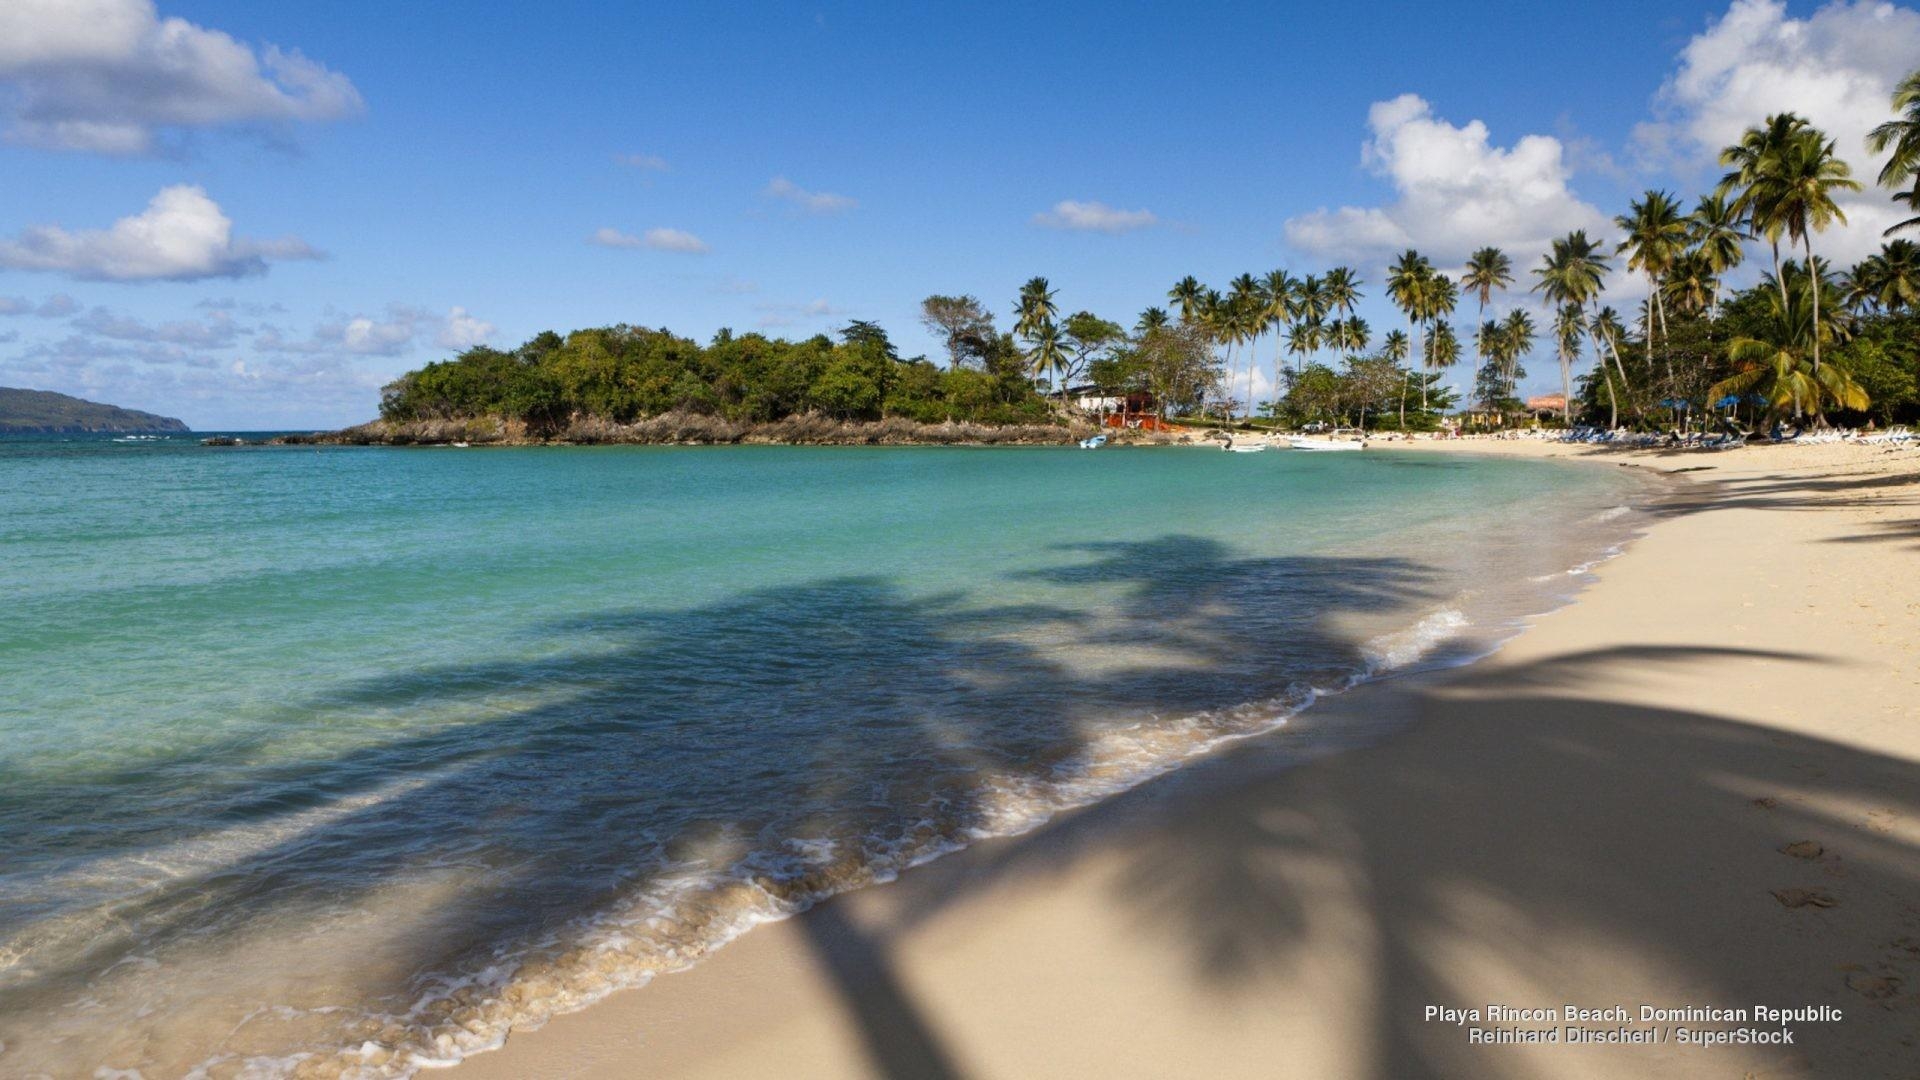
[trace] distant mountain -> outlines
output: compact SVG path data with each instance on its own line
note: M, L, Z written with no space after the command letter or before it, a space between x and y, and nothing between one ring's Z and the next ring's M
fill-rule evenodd
M0 434L33 433L85 433L98 432L133 433L188 432L188 427L180 420L135 410L97 403L53 392L0 387Z

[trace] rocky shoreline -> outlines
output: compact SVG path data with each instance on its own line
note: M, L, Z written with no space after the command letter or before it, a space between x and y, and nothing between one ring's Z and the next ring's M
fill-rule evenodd
M768 423L743 423L696 413L668 413L624 424L595 417L576 417L560 428L537 430L520 421L496 417L402 422L375 421L337 431L277 437L275 443L299 445L592 445L615 444L646 445L1066 445L1099 431L1092 423L993 425L966 422L922 423L898 417L875 421L844 421L818 414L799 415ZM1173 443L1180 439L1163 435L1140 436L1141 441Z

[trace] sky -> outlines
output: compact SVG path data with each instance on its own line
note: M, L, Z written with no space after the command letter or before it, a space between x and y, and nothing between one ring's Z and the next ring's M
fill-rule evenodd
M1868 190L1843 202L1852 224L1819 236L1816 250L1843 266L1874 250L1895 213L1863 144L1898 79L1920 61L1920 10L1890 3L1628 2L1607 5L1493 4L1469 17L1446 5L1158 4L968 5L964 11L891 4L399 4L246 0L9 0L0 6L0 385L53 390L178 417L205 431L334 427L373 418L381 384L476 343L509 348L539 332L627 322L706 339L722 327L796 338L874 319L907 355L943 353L917 319L928 294L977 294L1007 322L1021 281L1047 276L1063 311L1089 310L1127 325L1187 273L1219 288L1238 273L1355 267L1375 336L1404 323L1382 294L1383 264L1409 246L1451 269L1484 244L1508 250L1526 283L1549 238L1578 227L1614 239L1612 217L1648 187L1694 197L1717 180L1714 153L1768 113L1793 108L1829 132ZM1528 360L1523 392L1558 390L1557 364L1544 341ZM1606 300L1631 314L1645 287L1617 268ZM1495 299L1490 316L1537 301L1519 290ZM1255 346L1266 388L1276 345ZM1454 320L1465 332L1478 318L1465 303Z

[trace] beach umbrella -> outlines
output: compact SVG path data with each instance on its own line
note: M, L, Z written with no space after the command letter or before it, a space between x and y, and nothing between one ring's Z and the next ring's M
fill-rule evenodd
M1713 408L1727 408L1732 407L1738 404L1741 399L1736 395L1727 395L1713 403Z

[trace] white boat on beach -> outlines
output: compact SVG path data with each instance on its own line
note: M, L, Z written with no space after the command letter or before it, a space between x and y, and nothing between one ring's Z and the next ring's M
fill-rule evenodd
M1108 437L1104 434L1098 434L1080 440L1078 444L1081 449L1091 450L1103 447L1108 442Z
M1359 451L1365 448L1365 441L1327 439L1304 437L1295 437L1288 440L1289 448L1296 450L1323 452L1336 451Z
M1237 453L1251 453L1264 451L1267 447L1264 442L1252 443L1243 443L1235 446L1232 436L1228 436L1223 447L1226 452Z

